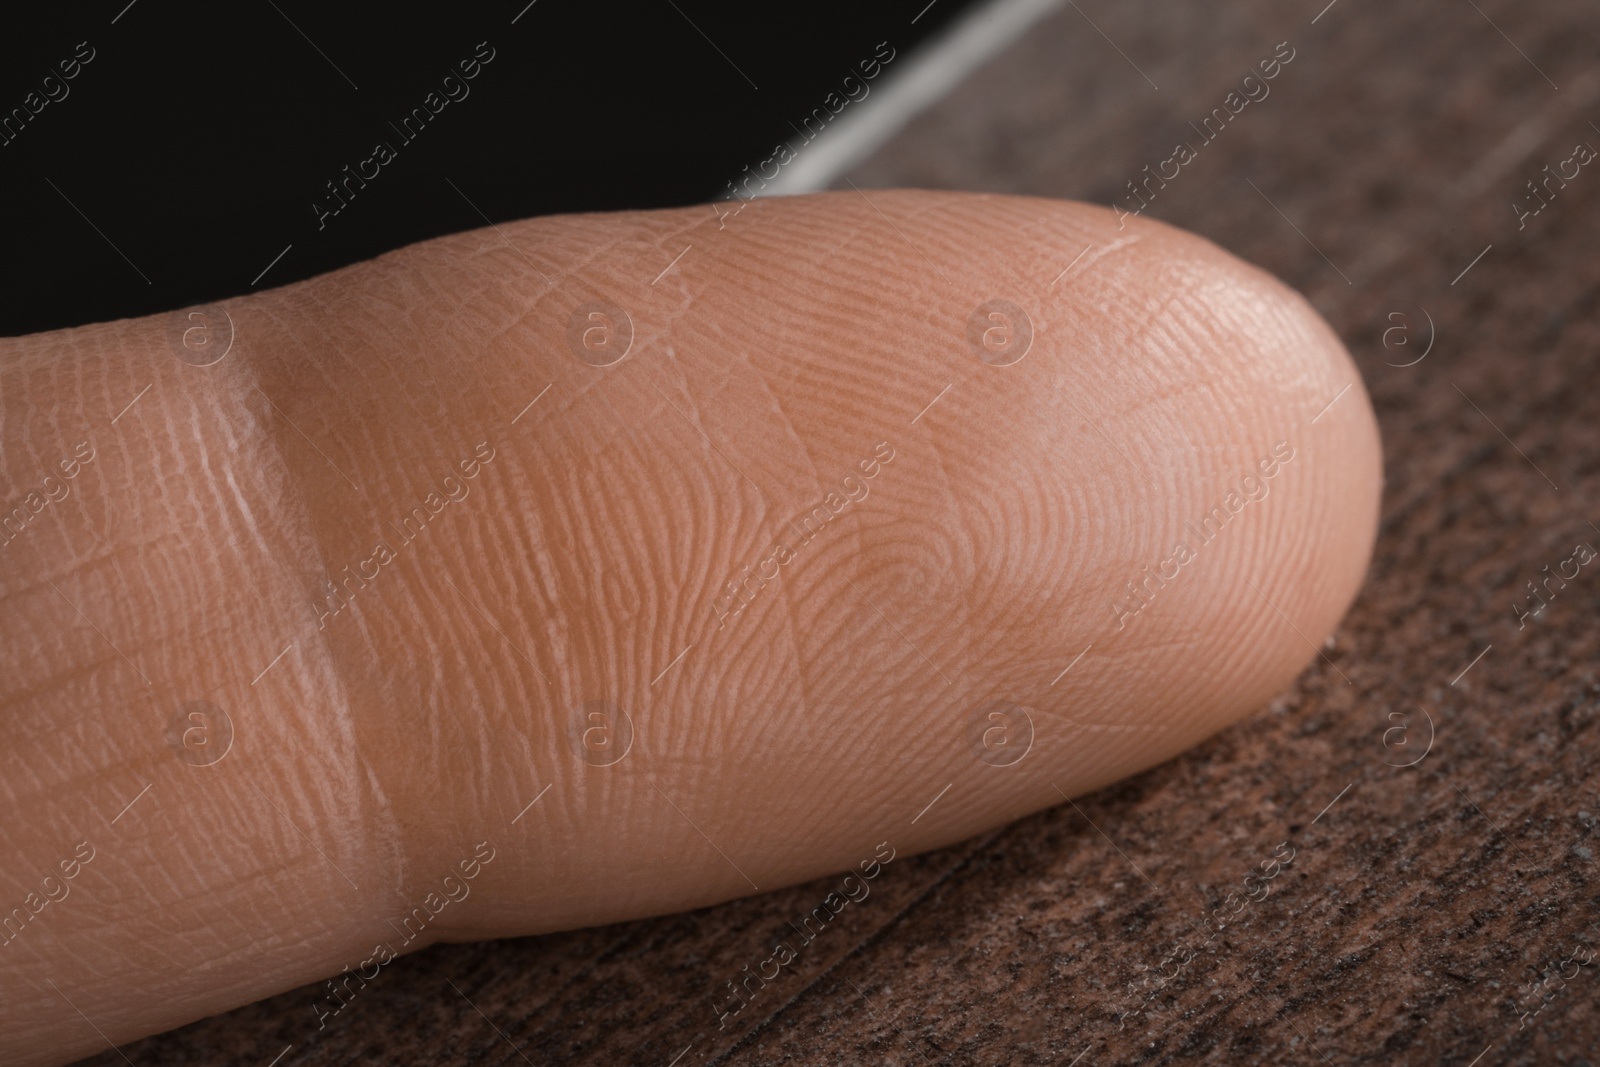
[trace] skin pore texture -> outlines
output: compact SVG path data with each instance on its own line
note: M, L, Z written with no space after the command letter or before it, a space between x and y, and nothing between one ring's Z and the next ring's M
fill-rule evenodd
M698 209L542 218L428 241L322 277L207 308L0 341L0 478L9 523L0 536L0 729L0 1062L58 1064L352 968L366 973L429 943L539 933L693 908L952 843L1162 762L1263 704L1307 665L1357 593L1374 542L1381 482L1378 430L1357 371L1329 327L1284 285L1194 235L1083 204L974 194L875 191L752 202L733 218Z

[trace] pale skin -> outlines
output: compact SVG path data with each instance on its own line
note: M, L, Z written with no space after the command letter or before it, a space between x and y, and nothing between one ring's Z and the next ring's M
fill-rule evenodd
M21 909L0 945L0 1060L57 1064L288 989L433 943L546 932L691 908L858 867L885 844L900 856L942 846L1160 763L1263 704L1311 661L1358 591L1375 536L1381 477L1377 428L1357 372L1335 336L1302 299L1265 274L1181 231L1082 204L962 194L876 191L758 202L721 221L710 208L536 219L429 241L323 277L224 302L232 347L208 366L193 346L226 337L221 318L180 313L0 341L0 487L26 510L0 547L0 707L0 910ZM970 318L994 299L1025 313L1033 339L1015 363L1016 313Z

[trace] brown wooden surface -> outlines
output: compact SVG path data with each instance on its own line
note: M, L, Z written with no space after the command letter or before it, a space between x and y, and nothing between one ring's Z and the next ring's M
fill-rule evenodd
M1600 947L1596 888L1597 574L1588 568L1522 630L1513 611L1528 583L1585 541L1600 547L1599 338L1600 166L1587 166L1520 232L1510 202L1583 139L1600 148L1600 19L1591 5L1470 0L1408 5L1341 0L1312 24L1323 2L1081 3L1061 9L851 175L858 186L917 185L1110 201L1146 163L1154 164L1283 40L1296 57L1152 204L1150 214L1205 235L1305 292L1356 354L1380 414L1388 476L1383 525L1369 582L1331 648L1273 706L1180 758L1117 787L935 855L897 859L792 968L720 1032L713 1000L831 889L836 878L680 916L542 938L435 948L392 965L320 1033L310 986L124 1049L133 1064L263 1064L292 1045L279 1067L345 1064L669 1064L775 1064L1440 1063L1496 1065L1600 1061L1600 959L1546 985L1544 1010L1521 1025L1527 986L1582 946ZM1284 840L1296 858L1228 928L1213 936L1203 917ZM1141 1003L1127 988L1173 954L1193 959L1122 1029L1116 1017Z

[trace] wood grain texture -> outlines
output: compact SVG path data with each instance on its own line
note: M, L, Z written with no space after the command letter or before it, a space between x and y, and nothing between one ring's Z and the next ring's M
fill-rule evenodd
M1600 172L1587 167L1521 228L1510 204L1580 141L1600 145L1594 14L1582 6L1290 4L1238 1L1220 5L1069 4L850 175L858 186L920 185L1110 201L1163 159L1283 40L1296 56L1150 203L1149 214L1202 234L1300 288L1333 325L1360 363L1381 421L1387 473L1383 525L1370 580L1325 656L1263 713L1137 779L952 849L897 861L723 1031L716 1023L726 986L834 888L831 879L679 916L532 939L433 948L391 966L326 1030L317 1031L312 986L123 1049L134 1064L268 1063L290 1045L283 1067L371 1062L676 1064L1350 1062L1578 1063L1600 1046L1600 966L1560 965L1598 942L1595 878L1598 578L1584 571L1520 629L1527 583L1600 536L1600 395L1597 391ZM1209 916L1283 841L1295 857L1224 930ZM1427 339L1429 315L1438 333L1428 357L1407 368Z

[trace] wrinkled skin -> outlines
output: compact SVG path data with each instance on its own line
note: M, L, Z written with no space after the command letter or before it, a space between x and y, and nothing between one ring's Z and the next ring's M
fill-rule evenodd
M4 535L0 907L28 911L0 947L0 1059L55 1064L323 977L433 942L551 931L695 907L853 867L884 845L900 855L942 846L1161 762L1261 705L1311 660L1358 590L1374 540L1381 477L1375 420L1353 364L1321 318L1284 286L1195 236L1080 204L960 194L875 191L756 202L721 220L709 208L538 219L429 241L304 283L188 311L0 342L4 506L30 509ZM61 463L83 441L94 455L66 479ZM51 470L56 478L36 513L24 497Z

